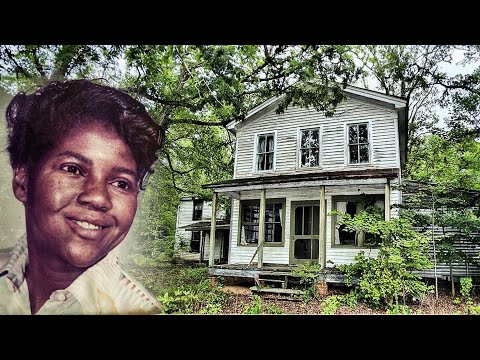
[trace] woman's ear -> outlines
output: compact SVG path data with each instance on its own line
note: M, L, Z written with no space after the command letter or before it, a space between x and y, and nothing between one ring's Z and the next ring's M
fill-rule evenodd
M20 201L25 204L27 200L28 176L28 170L26 165L22 165L14 167L13 171L13 175L12 186L15 197Z

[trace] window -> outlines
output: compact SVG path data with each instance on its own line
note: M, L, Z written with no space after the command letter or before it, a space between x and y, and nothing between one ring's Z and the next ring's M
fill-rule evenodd
M200 220L202 219L203 205L203 200L194 200L194 203L193 216L192 220Z
M300 161L300 167L315 167L319 166L319 129L311 129L309 130L300 130L300 147L299 151Z
M192 236L190 244L190 252L195 253L199 253L200 249L200 237L201 235L199 231L193 231L192 234Z
M348 126L348 164L370 163L369 154L368 124L356 124Z
M255 169L258 171L273 170L274 158L275 136L272 132L271 134L258 135L257 138L256 161L256 165Z
M384 215L384 195L364 195L360 196L339 196L333 197L333 209L341 213L348 214L352 217L354 217L364 210L371 212L375 211L380 212ZM361 232L349 232L345 230L345 226L338 224L342 217L341 215L335 215L333 218L333 223L334 227L332 236L333 246L364 247L368 247L377 245L379 241L379 238L373 234Z
M243 201L241 209L241 230L240 243L241 245L254 244L258 244L259 234L260 201ZM281 244L283 239L283 210L284 206L282 201L267 201L265 213L265 243L274 243Z

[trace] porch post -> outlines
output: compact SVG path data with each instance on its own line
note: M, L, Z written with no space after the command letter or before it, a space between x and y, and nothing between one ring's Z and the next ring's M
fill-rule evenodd
M261 268L263 265L263 247L265 239L265 222L266 200L266 190L265 188L261 190L261 192L259 222L259 232L258 247L257 268Z
M204 251L205 241L205 237L207 232L205 231L201 231L200 234L200 240L199 257L199 262L202 263L203 261Z
M213 266L214 264L215 239L216 225L216 211L217 193L215 192L213 193L212 206L211 227L210 237L210 241L209 262L209 266Z
M391 216L390 205L391 207L390 194L390 181L388 178L387 181L385 185L385 220L388 221L390 220Z
M326 202L325 189L325 185L320 185L320 209L319 213L320 218L319 221L320 227L319 242L320 242L319 246L320 254L319 258L319 262L322 268L326 268Z

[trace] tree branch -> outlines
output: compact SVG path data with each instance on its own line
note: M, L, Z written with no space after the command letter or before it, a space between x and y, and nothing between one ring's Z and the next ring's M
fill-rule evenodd
M142 88L138 88L131 87L124 89L124 90L128 92L133 92L159 104L171 106L181 107L185 107L190 109L191 110L196 110L196 109L195 105L182 101L174 100L170 100L159 98L153 95L147 93L146 89ZM190 99L193 100L194 98Z
M192 172L196 169L191 169L183 172L175 169L173 166L170 155L168 152L165 152L169 166L169 167L171 171L180 175L184 175Z
M15 70L16 76L18 79L18 75L21 73L27 78L32 78L31 74L28 73L22 66L18 64L14 56L8 47L5 47L5 53L6 53L8 58L12 61L15 66Z
M205 126L220 126L224 127L230 122L237 119L237 118L234 119L229 119L219 122L211 122L198 120L190 119L181 119L169 120L170 125L171 124L178 124L182 123L187 124L191 124Z

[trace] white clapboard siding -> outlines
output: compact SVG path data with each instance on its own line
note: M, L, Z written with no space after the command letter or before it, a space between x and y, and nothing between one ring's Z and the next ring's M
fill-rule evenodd
M386 108L356 100L349 99L338 106L336 115L332 117L325 117L322 112L311 109L296 107L290 107L282 114L277 114L272 110L260 117L247 121L239 126L237 133L236 166L235 178L254 177L264 175L292 174L311 171L315 168L297 168L297 142L299 129L314 128L321 128L321 148L320 152L322 171L338 171L351 169L374 168L391 168L400 167L399 163L397 133L396 126L397 112ZM365 165L345 166L346 124L368 122L370 126L371 163ZM255 136L264 133L276 132L275 173L271 172L254 173Z
M191 240L192 232L181 228L182 227L190 224L199 222L200 220L196 221L192 220L193 216L193 199L182 199L178 207L177 211L176 234L176 246L179 247L181 242L186 245L189 245ZM207 220L211 219L212 215L212 209L211 202L203 201L202 220ZM217 209L217 219L220 220L225 218L225 209Z
M191 240L192 232L179 228L181 227L193 223L192 219L193 215L193 200L182 200L179 205L177 209L176 235L175 241L177 248L182 243L185 245L189 245Z
M458 250L471 257L476 258L478 262L480 259L480 234L476 233L471 236L477 239L475 242L471 242L462 240L455 240L453 246ZM459 262L452 263L452 274L454 277L467 276L480 276L480 266L459 261ZM433 232L437 243L444 235L448 236L459 232L457 229L449 228L434 227ZM437 258L437 262L436 273L438 277L449 278L450 276L450 266ZM426 277L435 277L435 270L432 268L418 273L420 275ZM434 258L433 243L430 243L430 257L433 263ZM420 228L416 228L417 231L422 232L426 229ZM431 238L431 227L428 229L430 233L429 237ZM436 249L438 255L438 246Z
M290 254L290 227L291 205L292 201L319 201L320 197L320 190L317 188L309 187L307 188L281 189L270 189L266 190L266 195L267 199L286 199L284 231L285 236L284 247L263 246L263 263L289 264ZM239 224L240 200L234 199L232 205L231 230L231 235L229 264L248 264L256 250L256 246L249 246L239 245ZM371 251L367 248L352 248L332 247L332 237L331 216L327 215L326 232L326 259L332 261L335 265L351 263L356 254L361 250L365 251L365 255L377 256L377 249ZM384 194L384 184L352 186L326 186L327 214L331 212L332 208L332 196L347 195L361 195L362 193L373 194ZM250 191L242 193L241 200L259 199L260 195L258 191ZM391 204L399 203L399 193L396 189L391 192ZM398 216L397 212L392 212L392 217ZM333 266L330 263L326 266ZM257 256L254 260L256 263Z
M223 231L216 231L215 247L214 258L219 260L221 251L221 246L223 239ZM204 253L204 259L202 260L207 260L209 259L210 249L210 243L208 239L209 239L208 237L206 242L205 240Z

